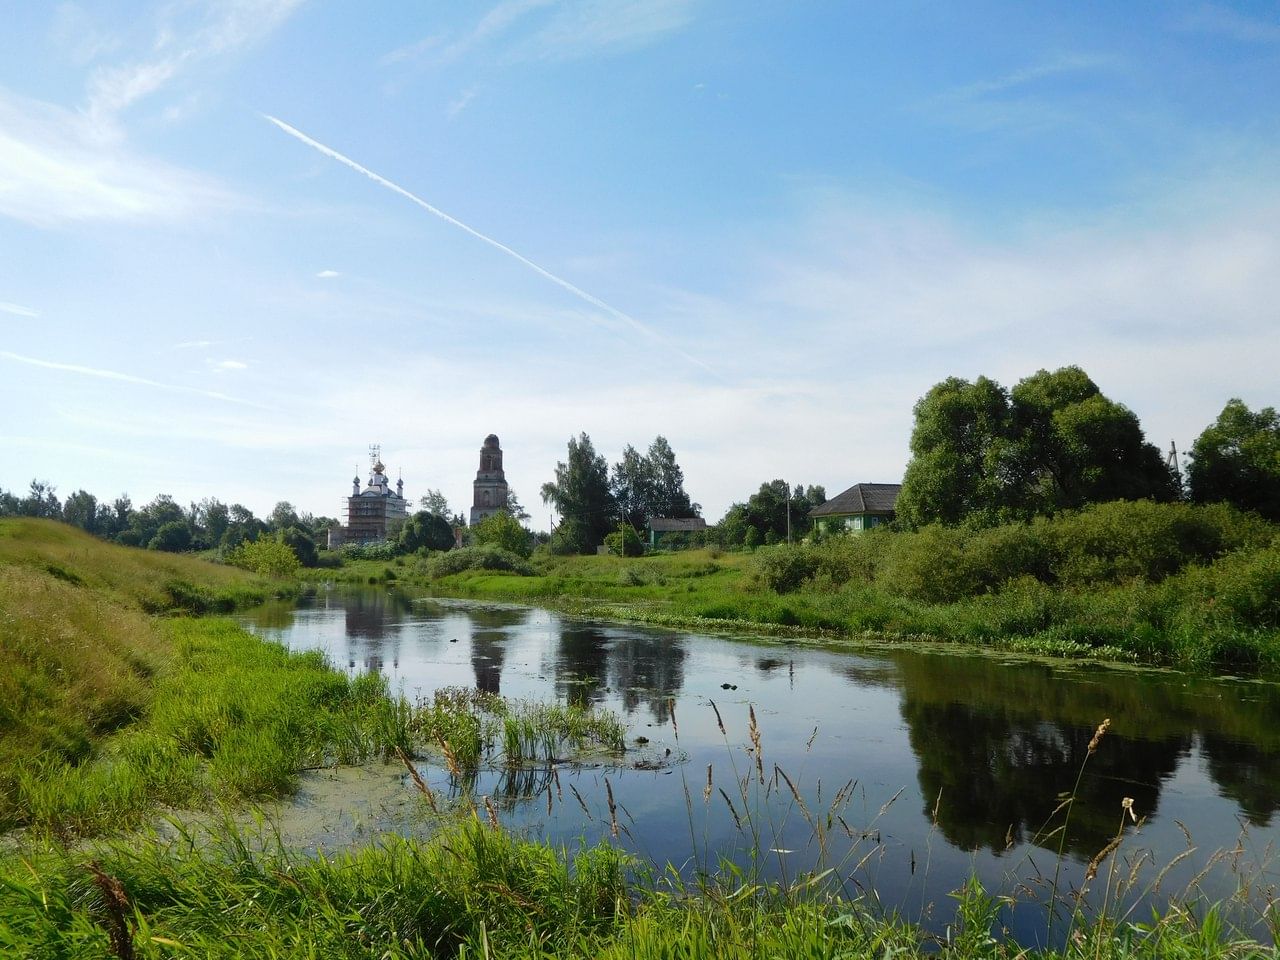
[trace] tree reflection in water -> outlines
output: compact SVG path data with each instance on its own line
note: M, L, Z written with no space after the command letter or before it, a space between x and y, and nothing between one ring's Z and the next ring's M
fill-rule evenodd
M684 664L687 656L682 639L658 634L637 634L622 628L606 628L565 623L560 630L556 665L557 692L569 702L581 706L604 701L608 691L615 691L625 714L632 714L644 705L656 723L666 722L669 717L671 699L678 695L684 684Z
M1072 813L1067 850L1089 856L1113 836L1121 798L1131 797L1144 817L1157 812L1162 788L1196 746L1205 755L1207 772L1223 794L1236 801L1252 824L1266 825L1280 803L1280 772L1274 760L1274 745L1280 730L1280 701L1269 687L1247 701L1225 693L1221 682L1174 675L1097 673L1036 664L1003 665L989 658L901 653L895 656L902 712L919 765L918 778L929 816L937 802L938 826L949 841L963 848L1002 851L1009 842L1034 841L1057 850L1058 838L1037 836L1062 795L1071 793L1087 755L1087 746L1100 720L1112 717L1113 725L1096 754L1089 758Z
M358 664L366 671L383 670L389 657L392 667L398 667L401 629L403 622L413 609L410 601L401 594L383 589L350 590L344 594L344 609L346 636L348 647L348 666L354 667Z

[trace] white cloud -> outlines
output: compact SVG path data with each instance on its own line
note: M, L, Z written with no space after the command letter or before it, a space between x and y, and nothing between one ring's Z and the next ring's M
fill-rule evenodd
M502 242L471 227L407 190L330 147L315 140L289 124L273 116L263 115L265 119L287 134L322 154L363 175L386 189L411 202L423 210L496 249L572 295L609 315L613 319L702 369L714 373L713 368L704 361L688 353L657 329L605 301L541 266Z
M448 105L446 112L449 119L454 119L464 110L476 96L478 92L478 88L473 87L465 90Z
M44 102L19 98L0 90L0 214L42 226L97 219L175 219L206 207L230 203L232 198L211 180L134 152L122 143L103 141L100 129L82 115Z
M96 71L90 80L87 93L87 114L92 121L105 129L114 119L116 114L133 103L161 89L178 71L180 60L176 59L120 66L108 67Z
M119 49L123 41L118 34L102 28L92 15L79 4L66 2L59 4L55 11L51 37L54 41L74 63L85 64L101 56L113 53Z
M209 179L130 149L118 116L131 105L162 90L191 65L252 44L269 34L298 6L300 0L239 0L233 3L165 7L166 12L201 13L203 21L184 32L163 24L151 57L129 63L98 66L87 80L84 108L73 111L57 105L20 97L0 89L0 214L42 226L97 219L145 220L181 218L207 207L228 205L230 197ZM78 13L67 13L73 23Z
M442 64L458 61L478 49L506 42L504 56L512 60L574 59L643 45L686 26L693 18L694 0L570 0L558 3L553 0L502 0L481 17L474 28L451 41L437 33L383 55L380 62L386 64L428 57L434 62Z
M692 21L695 3L690 0L583 0L560 7L551 21L532 38L525 51L528 55L552 59L570 59L608 51L637 47L682 28Z
M340 272L330 269L324 269L315 274L316 277L322 279L332 279L341 276Z
M948 90L927 100L922 106L926 112L946 122L983 130L1014 126L1022 128L1042 128L1069 123L1087 123L1092 116L1087 112L1074 112L1069 100L1041 95L1042 82L1052 80L1064 82L1069 78L1085 79L1102 71L1115 71L1123 64L1113 56L1084 53L1073 53L1059 56L994 77L980 80Z
M239 371L248 369L248 364L244 362L232 359L225 359L220 361L210 361L210 367L214 372L219 373L234 371Z
M19 317L35 319L41 314L37 311L18 304L7 302L0 302L0 312L8 313Z
M1117 63L1113 57L1091 54L1076 53L1057 57L1038 64L1022 68L996 78L980 81L958 88L949 95L956 98L966 99L1004 92L1026 86L1037 81L1066 74L1090 73L1115 67Z

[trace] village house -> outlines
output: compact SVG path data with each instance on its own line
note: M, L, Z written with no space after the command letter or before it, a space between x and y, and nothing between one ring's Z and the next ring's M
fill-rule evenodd
M809 516L813 521L815 533L822 534L845 532L859 533L890 522L894 518L896 502L902 484L880 483L858 483L810 511Z

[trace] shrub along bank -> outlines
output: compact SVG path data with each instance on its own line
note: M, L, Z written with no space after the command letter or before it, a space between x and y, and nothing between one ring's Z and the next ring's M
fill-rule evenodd
M391 571L394 578L428 587L433 593L549 604L585 614L689 627L741 629L745 626L880 639L913 638L952 641L1027 652L1203 669L1280 671L1280 526L1224 506L1114 502L1030 523L979 529L928 527L916 532L870 531L860 536L833 537L821 543L765 548L753 554L724 554L714 550L639 558L534 556L534 577L473 570L443 575L424 564L406 564Z

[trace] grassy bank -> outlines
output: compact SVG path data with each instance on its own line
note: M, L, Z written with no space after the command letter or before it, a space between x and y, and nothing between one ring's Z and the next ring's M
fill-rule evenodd
M629 559L614 557L535 557L532 575L484 568L446 574L432 559L406 558L391 562L352 564L342 574L359 580L398 581L441 595L543 604L577 614L699 629L744 630L890 641L904 639L939 640L1029 653L1220 671L1280 673L1280 528L1224 507L1114 502L1050 520L979 530L931 528L906 534L879 530L816 544L766 547L752 553L730 553L714 549Z
M328 751L335 718L386 698L381 683L351 683L316 655L297 655L253 637L226 620L191 618L189 612L224 611L298 591L297 583L272 581L196 559L106 544L70 527L49 521L0 520L0 829L25 828L39 833L70 837L137 824L161 804L190 806L278 794L290 788L300 768Z
M731 873L692 889L668 879L628 880L633 864L611 845L565 850L523 840L472 818L426 841L388 837L378 845L331 857L302 858L267 842L264 849L231 828L208 837L118 841L0 874L0 952L15 956L103 957L333 957L366 958L476 957L493 958L839 958L940 956L966 960L1026 957L1107 960L1275 957L1274 950L1229 930L1215 910L1176 909L1132 923L1112 915L1077 916L1061 950L1025 951L1005 939L1000 917L1016 904L987 894L973 881L957 893L957 918L939 935L874 908L874 898L825 894L821 884L759 886Z
M299 590L295 583L269 581L194 558L117 546L100 541L70 526L46 520L0 519L0 772L16 761L38 757L76 764L88 757L99 740L138 719L150 701L155 680L174 654L175 640L163 617L199 612L230 610Z

